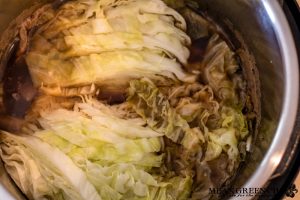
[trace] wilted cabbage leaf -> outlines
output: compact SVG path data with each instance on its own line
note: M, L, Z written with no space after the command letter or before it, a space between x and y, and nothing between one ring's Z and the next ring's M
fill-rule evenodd
M168 100L159 90L154 83L147 79L140 80L130 81L129 96L128 101L130 102L135 110L147 123L151 127L155 130L162 133L174 142L179 143L186 147L188 149L196 149L200 147L199 145L204 139L201 131L196 128L192 129L186 121L171 107Z
M203 80L208 84L209 84L215 93L216 97L228 103L232 106L241 104L241 100L243 93L238 94L237 89L244 90L245 88L245 81L236 73L240 68L235 58L235 54L231 50L225 41L221 40L219 36L215 34L210 38L203 61L201 71Z
M177 78L181 80L188 80L190 76L184 71L179 63L186 64L189 56L189 52L188 47L191 43L189 36L185 33L186 27L185 21L181 15L160 0L142 0L136 1L132 0L122 1L89 1L79 0L69 2L62 6L57 12L55 17L39 29L32 39L30 49L26 56L26 60L30 70L33 81L36 86L51 87L67 87L77 85L88 85L94 83L98 85L114 85L118 87L126 85L130 79L145 77L153 77L157 74L163 74L172 78Z

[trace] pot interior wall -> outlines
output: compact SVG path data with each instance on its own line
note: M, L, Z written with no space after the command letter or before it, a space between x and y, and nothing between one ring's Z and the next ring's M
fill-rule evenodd
M36 2L35 0L0 0L0 34L1 36L3 32L16 17L22 13L22 11L33 6ZM27 199L24 196L16 186L9 176L5 171L2 161L0 161L0 199L11 200L23 200ZM3 47L0 47L0 54L4 51Z
M261 99L261 121L252 154L246 162L246 165L238 175L235 183L237 188L239 187L246 183L246 182L259 166L266 152L270 146L276 130L281 114L282 109L285 83L283 70L284 68L279 46L272 24L271 20L263 6L261 1L237 0L198 0L200 7L216 19L229 20L233 25L235 30L240 33L250 52L254 56L259 75Z
M9 23L25 9L33 5L34 4L34 0L0 0L0 34L6 29Z
M259 165L264 155L271 143L273 137L281 114L284 92L284 81L283 66L281 58L280 49L269 17L261 4L261 1L237 0L199 0L198 3L209 13L213 15L216 13L220 19L227 19L233 24L235 29L241 34L246 44L255 58L258 70L260 75L261 91L262 120L254 151L246 166L238 176L238 180L237 185L241 185L245 183ZM0 34L7 27L11 20L15 18L21 11L33 4L34 0L0 0ZM11 192L16 193L17 190L12 189L12 184L4 173L3 167L0 167L1 178L0 181L3 186L10 189ZM17 199L22 198L16 194Z

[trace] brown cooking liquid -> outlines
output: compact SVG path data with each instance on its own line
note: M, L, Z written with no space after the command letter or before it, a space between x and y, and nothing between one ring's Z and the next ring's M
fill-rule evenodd
M22 56L17 59L9 63L6 70L5 75L3 82L3 93L4 91L3 100L5 110L5 114L11 117L15 117L21 119L25 116L32 103L33 100L37 93L37 89L34 87L24 56ZM185 67L187 71L199 70L200 64L203 59L205 52L205 50L209 40L209 37L204 37L193 41L190 49L190 53L189 64ZM122 91L111 91L103 91L98 95L98 99L106 101L109 104L116 104L124 102L126 99L126 94ZM0 118L4 118L1 115Z
M188 64L185 66L184 67L187 72L194 73L199 73L200 70L201 72L201 64L204 58L204 56L206 52L206 48L208 44L210 37L208 36L206 37L202 37L192 41L192 44L190 48L190 56L188 60ZM201 82L201 80L199 79L197 80Z
M204 57L206 48L208 44L210 37L206 36L208 37L205 37L199 38L193 41L191 46L190 49L190 56L188 60L189 64L197 64L201 63Z
M29 71L23 56L21 56L6 68L5 77L3 81L3 102L5 109L5 113L10 116L18 118L24 118L26 112L30 107L33 100L37 92L33 85Z

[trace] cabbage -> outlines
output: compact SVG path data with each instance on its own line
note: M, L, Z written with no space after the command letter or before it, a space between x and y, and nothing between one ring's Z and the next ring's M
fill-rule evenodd
M5 164L5 166L8 172L24 193L33 199L41 199L47 197L47 196L54 199L72 199L76 200L85 199L89 199L98 200L102 199L98 194L95 188L88 180L84 172L73 163L71 159L59 150L36 138L31 136L18 136L2 131L1 134L1 156ZM23 174L28 171L28 174Z
M207 123L208 118L218 114L220 106L219 102L215 99L213 91L209 85L202 85L198 83L188 84L176 85L168 90L167 94L171 104L182 117L188 122L194 126L198 126L205 132L206 129L215 127L217 125L214 121L211 125Z
M107 14L110 18L115 17L121 16L132 15L131 16L139 13L142 14L146 13L155 14L163 16L170 16L173 18L172 21L174 25L181 29L185 31L186 29L186 23L184 19L179 13L167 6L166 5L163 1L159 0L150 0L152 1L147 0L143 0L135 1L129 0L124 4L114 9L110 8L107 12L109 13Z
M188 149L197 149L199 145L204 139L202 134L200 130L190 128L189 124L176 112L176 110L171 107L169 102L167 98L161 93L154 83L147 79L143 79L139 80L134 80L130 82L129 94L128 101L139 115L147 122L147 124L155 130L162 133L174 142L181 144Z
M243 114L241 108L234 105L224 105L228 99L217 101L214 96L213 89L208 85L202 85L196 83L192 84L185 84L178 86L176 85L170 88L165 92L168 96L171 104L182 117L192 126L200 127L204 134L205 140L207 147L204 156L204 161L211 161L217 159L224 151L227 155L230 162L230 169L234 168L240 162L240 158L238 146L239 142L246 139L249 134L246 118Z
M237 105L241 103L239 98L240 98L238 90L245 90L245 83L237 73L239 66L237 61L235 58L235 53L231 51L231 50L225 41L221 40L219 36L215 34L210 38L203 61L201 71L203 80L212 88L216 96L223 101L231 105Z
M193 174L193 167L206 169L197 170L195 177L199 177L194 184L198 185L205 184L212 185L213 178L214 174L220 175L225 174L224 177L220 177L221 183L217 183L218 186L224 183L237 168L242 159L240 156L243 150L239 145L242 141L246 139L249 133L246 118L243 114L240 106L230 105L228 99L218 99L214 96L214 92L210 85L202 85L198 83L189 84L187 83L182 84L174 83L168 87L156 87L155 82L145 79L131 81L128 93L128 101L132 107L147 123L151 127L155 130L162 133L175 143L182 145L186 149L182 149L180 146L168 143L165 150L168 158L166 166L173 169L178 173L189 174ZM220 159L226 160L225 168L220 169L215 164ZM193 148L195 144L196 154L191 153ZM204 192L208 188L198 189ZM202 177L207 175L207 180ZM196 192L194 196L199 196ZM223 170L222 173L217 170Z
M60 137L72 144L77 146L86 156L88 158L95 160L100 163L120 163L124 162L129 163L134 163L138 165L151 167L154 166L159 167L161 162L162 156L153 154L155 152L159 152L161 148L161 142L158 134L146 127L139 127L130 122L118 124L113 122L118 121L125 122L121 119L108 117L108 115L98 116L116 127L112 129L105 127L105 124L98 123L97 114L91 119L79 112L64 110L64 108L47 113L42 113L42 117L38 120L43 129L43 130L35 133L39 137L45 137L49 139L44 141L52 142L51 137L56 136ZM97 111L101 113L101 111L94 109ZM127 128L122 125L127 125Z
M191 177L188 176L184 178L180 177L176 177L169 179L169 182L164 186L166 187L157 188L153 188L150 190L150 194L146 197L142 198L136 197L128 197L125 199L144 200L185 200L189 198L191 191L192 187L192 181Z
M208 161L218 158L221 153L223 149L228 155L230 160L233 162L237 161L239 154L239 152L237 146L238 144L237 139L235 135L235 130L233 129L218 129L213 131L213 132L209 134L209 140L208 145L209 145L208 149L206 153L205 159Z
M183 79L188 77L181 69L179 64L175 61L165 57L162 57L152 52L146 51L139 52L135 51L123 50L125 51L115 51L105 52L101 54L91 54L87 56L76 57L69 60L65 60L56 53L45 55L38 53L31 53L27 55L27 64L32 67L30 72L34 73L33 80L35 84L43 83L49 85L66 87L74 85L85 85L93 83L101 85L122 85L126 84L128 80L145 76L148 77L153 77L157 74L163 74L173 76L169 73L174 73L177 77ZM119 79L113 79L117 77Z
M248 126L246 118L243 114L240 108L239 109L235 109L227 106L223 106L221 110L221 116L222 124L221 126L225 128L231 128L235 129L236 133L237 134L235 134L238 139L245 139L249 134Z
M157 176L152 170L161 166L164 155L160 153L162 149L161 135L147 127L137 124L132 120L127 121L118 117L111 108L93 99L89 99L84 103L75 103L73 112L62 108L50 111L41 111L38 129L30 136L16 136L5 132L1 132L1 156L10 175L25 194L31 199L42 199L48 197L55 199L97 199L114 200L137 199L177 199L185 199L190 195L192 184L191 177L174 176L167 178ZM28 173L25 177L24 171Z
M189 56L189 50L181 44L176 35L164 33L165 32L155 34L154 36L144 36L139 33L135 34L134 33L120 32L113 32L115 33L110 33L98 35L88 35L90 34L83 35L65 36L65 42L69 50L63 56L68 58L70 57L83 56L91 54L101 54L102 52L122 50L126 49L137 50L151 49L152 51L163 52L167 54L174 55L180 60L186 63L185 59Z
M172 178L169 180L171 187L170 196L171 196L176 200L185 200L189 198L191 191L192 193L191 188L192 190L191 186L193 182L192 178L188 176L184 178L176 177Z
M30 50L25 57L35 86L43 86L45 93L52 92L47 88L60 87L69 87L90 85L94 83L101 86L108 85L123 87L132 79L144 77L154 78L156 74L162 74L171 78L189 81L190 75L184 72L180 63L186 64L189 56L188 48L192 42L185 32L186 24L182 16L174 10L165 5L161 0L117 1L111 0L103 1L89 0L91 1L80 0L69 2L62 6L57 12L55 17L40 28L32 38Z
M83 113L87 115L93 119L97 124L107 128L117 133L118 134L127 138L141 138L148 137L146 138L154 137L158 137L164 135L162 134L157 132L147 127L140 126L139 124L136 124L136 121L132 121L129 119L122 119L115 115L114 114L111 110L112 109L106 109L105 105L96 101L93 102L97 104L95 105L97 106L86 103L81 103L77 104L77 106L80 110ZM120 127L124 127L121 130Z
M36 98L31 110L26 115L26 123L19 136L4 132L0 133L0 154L8 172L21 190L30 199L58 199L153 200L180 200L209 198L209 188L222 186L234 174L245 155L252 137L249 134L247 119L244 113L247 99L244 82L236 56L218 34L212 35L207 45L203 44L203 61L186 64L190 54L191 40L186 33L187 25L182 16L167 5L180 9L186 6L193 7L190 0L165 0L166 4L161 0L77 0L67 2L57 10L48 10L36 31L27 31L33 34L25 57L35 86L39 88L41 96ZM188 69L195 74L190 74L183 69L182 64ZM101 102L94 98L105 100ZM21 135L26 133L30 136Z

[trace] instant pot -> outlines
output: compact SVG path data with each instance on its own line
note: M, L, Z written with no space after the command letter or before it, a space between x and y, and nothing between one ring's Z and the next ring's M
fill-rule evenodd
M240 35L255 61L259 76L255 77L259 80L256 85L260 91L261 119L257 136L254 141L251 155L236 177L233 185L225 189L230 199L278 199L283 198L288 190L290 198L295 191L291 186L299 170L300 150L300 132L299 75L300 41L300 10L296 0L191 0L187 1L198 6L193 7L195 12L206 13L213 18L227 23ZM0 0L0 34L3 39L5 29L13 27L15 18L36 4L35 0ZM0 200L25 199L18 189L6 173L1 163L0 168ZM2 46L0 42L0 77L6 66L9 51L13 46ZM210 192L219 193L219 188L212 188ZM62 0L55 3L60 4ZM255 74L257 72L248 72Z

